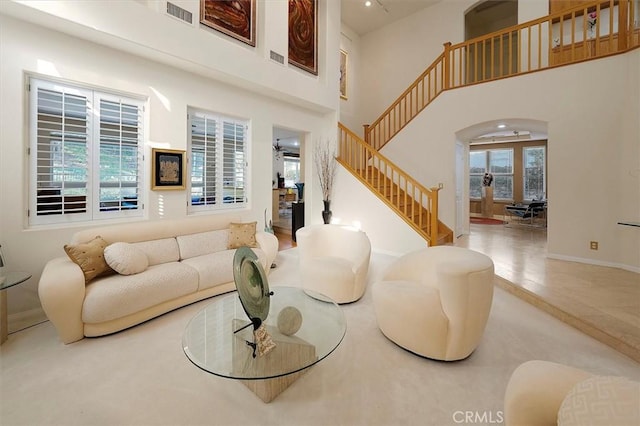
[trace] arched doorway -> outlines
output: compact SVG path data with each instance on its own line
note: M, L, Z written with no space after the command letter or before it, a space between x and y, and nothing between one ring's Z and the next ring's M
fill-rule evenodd
M488 216L481 211L482 195L482 181L484 173L488 172L493 175L492 189L494 194L490 214L491 218L503 219L505 206L516 203L527 203L537 199L546 199L550 182L547 175L548 142L547 123L539 120L510 118L490 121L476 124L456 132L456 236L471 232L469 224L471 216Z

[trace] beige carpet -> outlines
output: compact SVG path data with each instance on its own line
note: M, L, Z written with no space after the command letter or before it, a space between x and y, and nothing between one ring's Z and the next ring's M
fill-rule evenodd
M438 362L418 357L394 345L378 331L372 307L370 286L363 299L343 307L348 323L346 337L336 351L313 368L270 404L265 404L240 383L211 375L195 367L184 355L181 345L182 332L192 316L212 300L207 300L178 310L128 330L107 337L88 339L69 345L60 344L49 322L14 334L0 348L0 424L5 425L400 425L454 425L457 411L487 412L487 419L497 420L507 381L513 369L526 360L541 359L569 364L601 374L623 375L640 381L640 370L637 363L496 287L491 315L481 346L466 360L454 363ZM297 285L297 249L280 252L270 278L270 285ZM382 254L373 254L369 280L371 284L392 258Z

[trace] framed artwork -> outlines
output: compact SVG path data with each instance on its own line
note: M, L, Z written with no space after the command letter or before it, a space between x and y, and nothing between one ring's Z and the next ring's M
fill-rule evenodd
M340 97L343 99L347 100L347 67L348 55L346 51L340 49L340 81L339 79Z
M185 155L185 151L152 148L152 167L151 190L177 190L186 188Z
M255 47L256 43L256 0L200 0L200 22L209 27L241 41Z
M288 31L288 59L289 63L315 75L318 75L317 64L317 0L289 0Z

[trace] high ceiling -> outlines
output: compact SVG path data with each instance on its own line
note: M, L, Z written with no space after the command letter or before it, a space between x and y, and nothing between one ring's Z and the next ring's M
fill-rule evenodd
M439 2L440 0L370 0L372 4L368 7L365 6L365 0L341 0L341 21L361 36L367 33L410 15L424 8Z

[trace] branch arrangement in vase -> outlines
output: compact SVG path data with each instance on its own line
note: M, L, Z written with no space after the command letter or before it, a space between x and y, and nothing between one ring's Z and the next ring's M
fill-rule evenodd
M330 200L337 166L335 151L334 147L328 142L316 144L314 154L314 160L318 177L322 191L323 200L326 201Z

